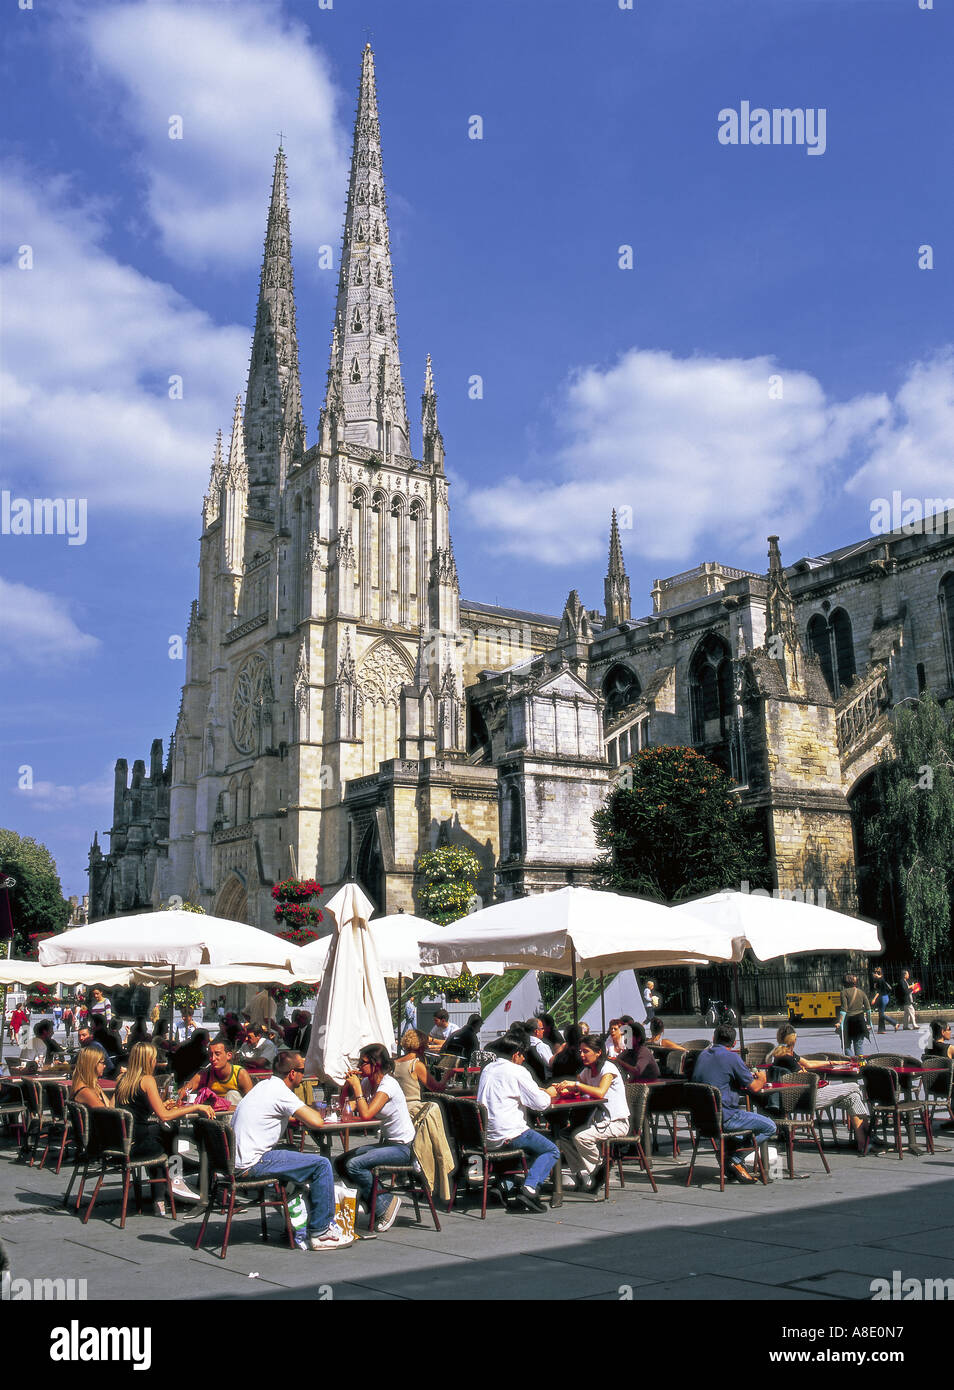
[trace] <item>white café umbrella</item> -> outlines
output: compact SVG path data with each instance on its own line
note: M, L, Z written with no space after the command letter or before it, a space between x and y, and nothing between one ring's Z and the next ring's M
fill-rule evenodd
M393 1032L389 1000L368 921L374 911L373 905L356 883L344 885L326 905L336 922L313 1015L311 1039L306 1060L306 1069L341 1086L363 1046L376 1042L389 1047Z
M105 920L69 930L39 943L40 964L59 965L82 963L93 965L121 964L142 969L147 978L151 967L169 967L170 997L170 1019L174 1008L174 992L177 985L194 984L202 967L222 968L246 965L290 972L295 946L266 931L240 923L182 909L160 910Z
M427 972L443 978L456 978L464 967L464 961L425 967L421 964L420 942L445 928L409 913L396 913L370 921L369 927L382 973L386 976L410 976ZM301 955L295 959L295 971L305 980L314 981L321 978L334 937L328 936L300 948ZM502 974L504 967L496 962L476 961L469 967L474 974Z
M647 899L571 886L556 891L514 899L482 909L468 917L466 926L439 929L422 943L422 961L429 964L474 959L501 961L512 967L545 970L573 976L575 1014L577 969L587 970L592 974L609 970L638 969L670 964L697 964L730 957L722 936L701 926L693 928L694 945L687 945L685 926L672 916L671 909Z
M765 892L744 893L726 890L680 904L671 910L689 929L685 941L692 943L696 932L717 933L733 964L740 1028L740 1043L743 1039L737 967L748 948L763 962L791 954L850 952L877 954L883 950L877 926L869 921L813 904L773 896Z
M39 984L54 986L58 984L116 986L127 986L131 981L132 971L127 968L104 967L98 968L82 964L72 965L43 966L34 961L12 961L0 961L0 985L20 984L24 985Z

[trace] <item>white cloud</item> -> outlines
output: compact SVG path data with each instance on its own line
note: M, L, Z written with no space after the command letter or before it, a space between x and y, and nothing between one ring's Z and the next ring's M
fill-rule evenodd
M0 577L0 611L4 613L3 627L4 665L8 674L22 667L37 668L63 664L76 659L90 656L101 646L98 638L81 630L69 614L67 603L52 595ZM7 540L7 547L15 543Z
M221 327L171 288L114 259L101 246L108 231L102 207L88 202L75 207L75 191L64 177L42 185L11 169L4 180L5 232L0 287L4 303L5 371L1 382L5 436L4 484L20 495L38 485L44 494L88 498L92 528L97 506L193 517L196 527L217 427L230 424L229 402L244 388L250 332L237 326ZM33 270L19 269L17 251L25 243L33 248ZM182 400L169 399L169 377L182 377Z
M750 359L676 358L667 352L632 349L610 368L586 367L570 377L556 422L567 442L556 456L551 477L509 478L492 487L472 490L465 503L476 525L489 532L492 549L558 566L592 561L604 555L610 509L632 509L632 534L623 538L628 553L671 565L702 558L728 560L735 554L762 554L766 535L803 536L826 507L844 496L846 479L855 471L850 490L863 493L873 479L894 479L894 487L940 487L942 477L950 474L950 441L954 434L954 362L950 355L911 368L894 401L883 395L862 395L843 403L830 401L820 383L806 372L785 369L768 356ZM769 377L781 377L782 399L771 397Z
M77 785L57 784L51 781L35 781L32 788L22 788L18 786L12 789L15 795L22 800L24 809L45 813L92 807L106 807L111 805L114 789L114 774L108 770L97 780ZM83 830L82 835L84 841L89 839L90 832Z
M306 26L283 15L280 6L238 4L198 6L191 3L109 5L84 11L79 28L96 66L92 75L101 93L105 77L119 85L123 123L136 135L139 166L146 182L148 208L169 257L201 266L255 262L260 258L273 159L281 130L288 159L292 231L296 247L312 254L322 242L338 247L347 176L348 132L335 118L340 101L324 56L313 46ZM170 118L182 118L182 139L169 139Z
M928 361L912 364L892 403L889 415L875 430L868 457L846 485L846 492L869 502L876 497L890 498L896 489L905 497L949 497L954 490L954 350L949 347Z

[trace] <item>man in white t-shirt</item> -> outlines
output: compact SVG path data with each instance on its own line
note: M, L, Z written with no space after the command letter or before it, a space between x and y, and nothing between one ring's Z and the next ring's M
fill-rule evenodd
M234 1162L238 1178L278 1178L310 1188L307 1246L314 1251L339 1249L352 1244L354 1236L343 1234L335 1223L334 1175L329 1159L277 1147L291 1117L312 1129L320 1129L324 1122L320 1113L303 1104L294 1093L294 1087L301 1085L304 1074L304 1061L300 1054L286 1051L277 1059L273 1076L255 1086L238 1104L232 1122L236 1153Z
M547 1210L537 1195L540 1184L549 1177L559 1157L558 1147L543 1134L527 1125L526 1109L538 1112L548 1109L556 1092L555 1086L542 1091L535 1083L528 1071L523 1068L524 1054L519 1044L509 1039L503 1039L494 1045L499 1058L483 1068L478 1085L477 1101L486 1107L488 1115L487 1148L515 1148L524 1151L531 1159L523 1186L512 1194L515 1200L531 1211L541 1213Z

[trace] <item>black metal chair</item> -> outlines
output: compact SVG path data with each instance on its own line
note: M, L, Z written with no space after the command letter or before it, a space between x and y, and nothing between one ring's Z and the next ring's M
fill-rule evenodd
M101 1165L95 1188L83 1218L83 1225L87 1224L109 1168L119 1168L122 1179L122 1202L120 1228L125 1228L130 1184L133 1183L138 1213L142 1211L141 1190L141 1177L146 1173L150 1187L163 1183L167 1189L172 1219L176 1216L174 1195L168 1157L165 1153L148 1157L133 1157L134 1117L130 1111L119 1107L89 1110L89 1146L95 1149Z
M290 1249L295 1249L294 1231L289 1211L286 1190L280 1174L264 1178L242 1178L235 1175L235 1138L231 1128L198 1115L193 1121L193 1131L197 1144L207 1159L209 1179L208 1200L194 1247L200 1250L217 1195L222 1194L226 1218L222 1248L218 1257L224 1260L227 1253L237 1195L258 1193L262 1240L268 1241L267 1207L281 1209ZM266 1201L266 1191L275 1188L275 1197Z
M789 1179L795 1179L794 1142L799 1130L805 1131L814 1143L827 1175L831 1173L815 1124L815 1108L819 1077L812 1073L793 1073L791 1081L784 1082L781 1089L770 1092L766 1095L762 1092L754 1093L754 1099L760 1110L769 1115L775 1123L779 1134L784 1136L786 1142L788 1174Z
M411 1160L405 1164L388 1164L374 1169L372 1187L369 1203L370 1210L369 1231L373 1232L375 1223L375 1205L379 1190L379 1181L385 1177L390 1177L392 1188L396 1175L406 1179L408 1191L413 1204L416 1219L420 1225L421 1216L418 1192L419 1188L427 1203L437 1232L441 1229L430 1186L425 1175L414 1157L412 1142ZM429 1114L437 1108L432 1101L423 1105L414 1118L415 1141Z
M883 1124L886 1141L888 1124L892 1119L899 1161L903 1159L903 1148L901 1130L901 1119L903 1115L914 1147L914 1126L916 1119L920 1118L924 1128L928 1150L933 1154L934 1148L929 1105L926 1097L919 1100L902 1098L900 1080L896 1070L888 1067L867 1065L862 1072L862 1082L867 1099L873 1128L879 1121Z
M700 1140L706 1139L710 1141L719 1163L720 1191L724 1191L725 1181L726 1140L744 1140L748 1138L754 1147L755 1161L761 1181L765 1184L767 1180L758 1142L753 1131L746 1129L735 1129L727 1133L723 1128L721 1093L717 1087L698 1083L687 1083L684 1088L686 1102L689 1108L690 1121L694 1134L693 1148L686 1185L691 1185Z
M623 1149L635 1149L635 1156L649 1179L654 1193L658 1191L655 1179L643 1145L644 1130L649 1094L653 1088L641 1083L627 1083L625 1088L630 1114L629 1132L622 1136L608 1137L602 1141L601 1146L604 1171L604 1200L608 1199L612 1160L615 1155L619 1181L621 1189L625 1186L624 1175L624 1159L633 1155L623 1153Z
M458 1166L453 1176L451 1197L448 1206L448 1212L454 1208L461 1176L466 1191L471 1187L467 1172L468 1160L477 1156L482 1162L481 1220L486 1218L489 1181L493 1169L506 1164L507 1171L513 1172L518 1167L525 1177L528 1170L526 1156L522 1150L507 1147L491 1148L487 1145L486 1133L488 1120L486 1108L474 1100L444 1096L442 1106L452 1141L457 1147L459 1158ZM505 1205L504 1192L498 1192Z

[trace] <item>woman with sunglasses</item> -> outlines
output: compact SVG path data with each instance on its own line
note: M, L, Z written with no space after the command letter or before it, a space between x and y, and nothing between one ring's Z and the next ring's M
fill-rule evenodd
M405 1096L393 1073L393 1063L388 1049L380 1044L372 1044L360 1049L358 1069L346 1075L345 1089L352 1092L357 1112L361 1119L381 1119L381 1143L361 1147L341 1156L335 1163L339 1174L354 1185L369 1210L375 1167L391 1164L404 1165L410 1163L415 1132ZM375 1206L375 1226L378 1231L387 1231L394 1224L402 1201L397 1195L379 1192Z

